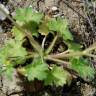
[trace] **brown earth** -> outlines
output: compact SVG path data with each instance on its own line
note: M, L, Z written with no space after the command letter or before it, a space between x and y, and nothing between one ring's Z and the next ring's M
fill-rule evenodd
M94 23L96 20L96 18L94 16L96 15L93 11L92 8L89 8L92 12L89 12L89 16L91 19L90 18L91 23L90 24L87 17L87 21L86 19L86 11L89 11L86 9L85 2L84 4L83 0L10 0L6 3L3 2L9 9L11 13L18 7L26 7L31 5L35 10L41 11L47 14L48 11L51 10L52 7L55 6L57 7L59 11L58 14L62 15L66 18L68 19L70 31L73 33L74 38L76 42L79 42L85 46L83 47L88 47L90 45L94 42L95 42L96 38L94 31L96 28ZM96 94L96 90L95 85L93 86L90 84L84 83L86 82L82 82L79 80L75 81L74 80L70 87L68 87L64 86L64 88L60 88L60 91L58 88L56 89L53 88L50 92L46 90L42 93L44 93L44 95L39 95L42 96L53 96L56 92L57 96L95 96ZM29 96L28 94L24 95L25 94L18 94L18 90L16 89L20 89L21 93L22 93L23 88L16 83L21 82L23 82L17 79L16 78L16 74L12 76L16 79L12 82L8 81L4 75L3 78L0 78L0 83L1 81L0 88L0 96ZM0 35L0 44L2 45L6 39L5 33L1 34ZM13 95L6 95L11 93L17 92L17 94ZM6 33L6 30L9 31L11 30L9 29L4 29ZM39 96L37 95L29 95L32 96ZM87 7L92 7L91 5ZM6 22L6 21L7 20L3 21ZM1 25L3 26L2 23ZM54 96L56 96L55 94ZM51 92L53 93L50 93ZM61 94L58 94L59 93Z

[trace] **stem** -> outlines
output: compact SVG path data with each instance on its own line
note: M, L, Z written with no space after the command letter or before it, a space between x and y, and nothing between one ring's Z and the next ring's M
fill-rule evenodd
M89 52L95 49L96 49L96 43L95 43L88 48L83 51L79 52L73 52L69 53L67 52L66 54L66 51L61 53L56 54L48 55L48 57L57 58L66 58L76 56L85 56L96 57L95 55L91 55L91 53L89 56ZM69 50L68 49L68 51L69 51Z
M47 36L45 36L42 42L42 48L44 51L44 46L46 39Z
M53 48L57 39L58 36L56 35L52 42L46 51L46 54L49 54Z
M91 57L96 58L96 55L90 54L89 53L84 55Z
M25 32L24 33L28 38L31 44L34 48L34 49L40 53L41 55L41 48L39 44L37 43L39 42L36 42L30 33L30 32L27 31L29 30L24 29L12 19L13 18L9 15L0 7L0 11L5 14L8 19L18 28L21 32Z
M94 43L88 48L83 51L83 52L86 56L87 53L89 53L89 51L91 51L95 49L96 49L96 42Z
M71 50L67 50L61 53L59 53L55 56L60 56L65 55Z
M67 54L66 54L62 52L62 53L57 54L53 55L48 55L48 57L61 59L64 58L66 58L76 56L82 56L84 54L81 52L74 52Z
M49 57L45 57L46 60L50 60L58 63L61 63L60 66L62 63L65 68L67 67L67 69L69 64L70 66L70 63L69 62L58 59L54 58L47 56Z

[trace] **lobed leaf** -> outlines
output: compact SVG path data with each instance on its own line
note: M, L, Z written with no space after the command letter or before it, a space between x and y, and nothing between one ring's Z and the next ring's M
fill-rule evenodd
M47 24L49 28L51 31L55 31L59 33L63 38L65 40L73 40L73 39L72 35L68 29L68 23L66 19L57 18L56 20L56 18L52 18L48 23L49 24Z
M25 35L24 33L19 30L14 26L12 29L12 35L16 38L14 39L20 41L24 39Z
M14 39L10 39L10 41L9 39L7 43L6 41L6 47L10 48L9 49L8 51L7 49L9 57L23 57L27 55L26 49L23 47L22 46L22 42L18 41L20 42L16 42Z
M71 62L71 68L77 72L78 72L79 75L84 78L88 79L92 79L94 76L95 72L93 68L88 65L88 61L84 60L86 59L80 58L72 58L70 62Z
M14 66L13 68L12 64L8 64L6 67L5 71L4 72L4 73L10 81L11 79L12 81L13 76L12 78L13 75L12 75L14 71Z
M34 36L38 37L38 33L39 35L38 30L38 24L36 22L30 21L32 22L29 22L25 24L22 26L23 28L29 30L27 31L31 32L32 36Z
M28 22L33 21L37 23L40 23L42 18L43 18L43 14L38 12L33 11L31 7L26 7L28 8L20 8L16 10L16 14L15 19L18 21L23 22L23 24Z
M69 50L74 52L77 51L81 51L82 46L79 44L72 41L65 41L66 46L67 45Z
M23 63L26 59L27 52L25 48L22 47L22 42L18 41L20 42L13 40L15 39L11 39L7 41L4 47L0 48L0 64L3 64L1 65L5 64L6 66L7 62L5 62L9 59L13 61L14 60L16 64L22 64L22 61Z
M33 81L34 79L43 80L46 78L47 74L48 67L46 63L43 61L41 61L43 60L39 58L39 59L34 60L31 65L27 66L26 69L26 73L29 81Z
M51 85L55 84L57 86L62 86L67 83L68 80L70 76L68 72L61 67L57 66L54 66L53 68L49 73L46 79L45 80L45 85Z

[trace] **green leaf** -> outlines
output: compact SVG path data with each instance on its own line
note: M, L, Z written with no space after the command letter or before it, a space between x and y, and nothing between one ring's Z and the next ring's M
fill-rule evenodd
M6 70L4 72L8 79L11 80L12 80L12 75L14 71L14 69L12 65L13 64L10 64L6 66Z
M7 58L8 52L6 49L8 48L0 48L0 75L4 73L5 73L5 76L6 74L8 78L11 79L11 73L10 75L11 71L10 73L8 72L12 70L10 68L12 67L9 67L10 63L10 61L6 59L9 59ZM1 49L2 49L2 50L1 51ZM6 68L6 66L7 66L7 67ZM5 69L6 69L6 70L5 71Z
M60 29L62 22L57 21L56 18L51 18L53 19L50 19L47 25L48 26L50 30L54 31L58 31L56 32L60 31Z
M42 21L43 15L42 13L31 10L33 9L29 7L27 8L20 8L16 10L16 14L15 18L17 23L19 23L19 25L23 27L23 28L28 30L28 31L32 33L32 35L37 37L38 35L38 24Z
M46 78L47 74L48 66L47 65L42 59L38 58L39 59L34 60L31 65L27 66L26 69L26 73L29 81L33 80L32 81L35 79L42 80Z
M8 58L9 59L13 61L17 64L21 64L25 62L23 61L26 61L26 57L27 53L26 49L22 47L22 41L18 41L20 42L13 40L15 39L11 39L7 41L4 47L0 48L0 64L5 64L6 66L7 62Z
M37 12L33 12L32 19L32 21L36 22L38 24L42 21L43 15L43 14L38 12L37 14Z
M9 48L7 47L3 47L1 48L0 49L0 65L3 66L7 60L8 56L8 52Z
M94 76L95 72L93 68L88 65L88 61L82 58L72 58L70 62L71 62L71 68L77 72L78 72L80 76L87 79L91 79L95 77Z
M3 67L2 58L0 58L0 76L3 72ZM4 62L4 61L3 60L3 62Z
M15 64L13 65L21 65L25 63L26 62L26 58L24 57L14 57L12 58L11 58L13 63Z
M63 69L63 68L58 66L54 66L52 70L49 72L47 73L49 73L46 79L45 80L45 85L51 85L55 84L57 86L62 86L67 83L67 81L69 77L69 73Z
M25 36L26 35L22 34L24 33L19 30L14 26L12 29L12 32L14 33L12 33L15 38L15 40L19 40L17 41L22 40L23 40Z
M0 70L0 77L3 72L3 69L1 67Z
M46 72L48 73L46 78L44 80L44 84L47 85L51 85L51 87L54 83L55 78L56 79L52 74L51 71Z
M25 57L27 54L26 49L22 47L22 42L17 42L13 39L10 39L7 43L6 41L6 46L9 47L8 53L10 54L7 54L11 57Z
M51 32L49 29L48 25L47 25L50 20L51 19L47 16L46 15L42 22L39 26L39 30L38 30L40 34L41 32L41 35L46 35L44 36L48 35L49 32Z
M29 22L23 25L22 27L26 29L30 32L31 32L32 35L37 37L39 33L38 32L38 24L36 22L30 21L32 22Z
M72 51L80 51L82 46L79 44L72 41L65 41L66 45L67 45L69 50Z
M15 18L16 20L24 23L28 22L33 21L37 23L40 23L42 18L43 18L43 14L42 13L33 11L32 8L28 7L26 8L20 8L16 10L16 14Z
M73 40L73 39L72 35L68 29L68 23L66 19L57 18L57 19L54 18L50 20L47 25L51 31L55 31L59 33L63 38L65 40Z
M49 31L50 33L48 26L47 27L46 22L44 22L40 25L39 26L39 33L41 33L41 35L46 35L44 36L48 35Z

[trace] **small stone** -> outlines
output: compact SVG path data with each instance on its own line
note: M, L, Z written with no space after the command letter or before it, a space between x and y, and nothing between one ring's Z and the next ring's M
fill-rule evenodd
M53 6L52 9L52 11L55 11L59 9L55 6Z

